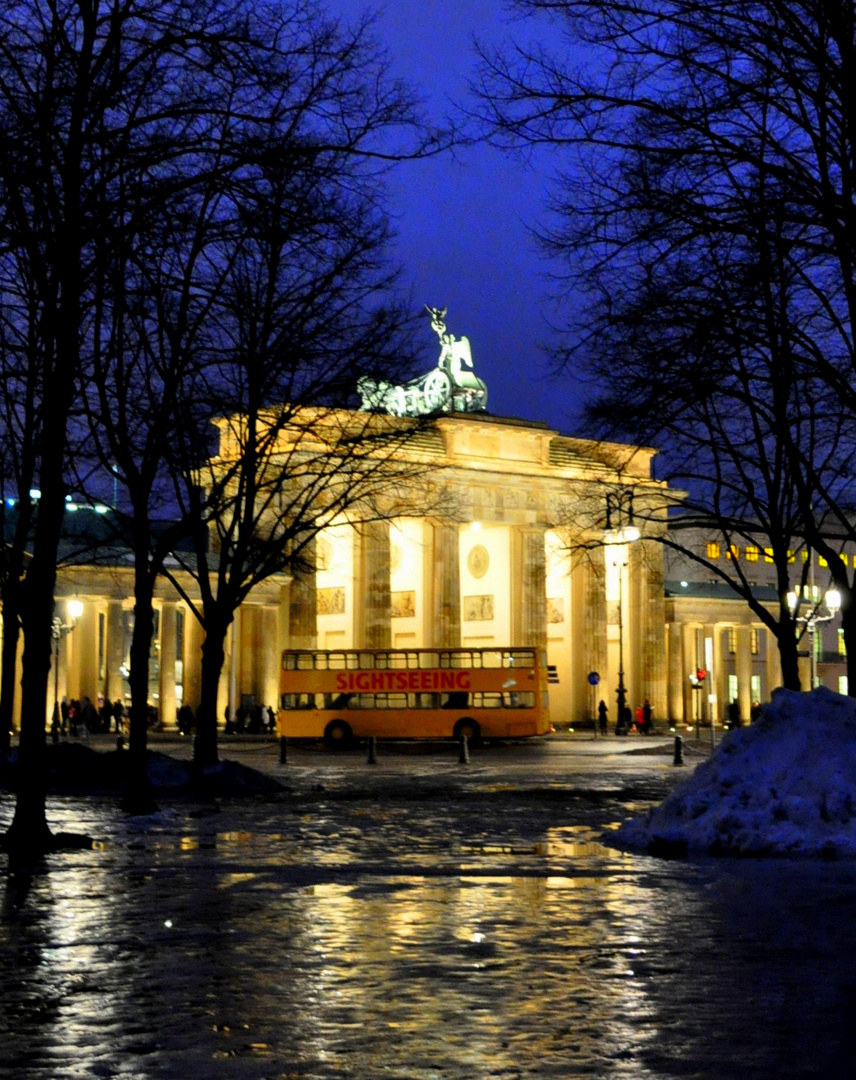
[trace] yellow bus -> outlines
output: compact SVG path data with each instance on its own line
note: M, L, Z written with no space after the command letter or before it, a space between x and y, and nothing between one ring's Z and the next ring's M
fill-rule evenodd
M483 648L350 650L286 650L282 655L278 729L281 737L323 739L328 746L345 745L359 738L459 738L465 734L474 743L483 738L520 738L550 733L546 653L534 647L493 647Z

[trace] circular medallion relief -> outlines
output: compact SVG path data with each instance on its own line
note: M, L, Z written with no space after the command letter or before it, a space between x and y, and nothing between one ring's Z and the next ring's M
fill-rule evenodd
M478 579L484 576L489 567L489 555L486 549L483 545L475 545L470 551L467 557L467 563L468 569L472 577Z

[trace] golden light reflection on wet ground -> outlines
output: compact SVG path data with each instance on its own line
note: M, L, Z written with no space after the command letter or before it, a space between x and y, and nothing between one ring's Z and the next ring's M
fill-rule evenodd
M88 830L100 840L94 849L49 857L34 874L7 876L0 923L0 1076L26 1080L113 1077L144 1080L318 1078L434 1080L601 1077L633 1080L844 1077L838 1066L850 1052L856 934L850 914L856 871L850 866L734 863L666 863L618 852L603 844L603 831L625 811L614 800L560 803L496 791L483 798L425 801L317 801L312 805L253 803L170 807L143 822L123 818L109 800L51 800L56 828Z

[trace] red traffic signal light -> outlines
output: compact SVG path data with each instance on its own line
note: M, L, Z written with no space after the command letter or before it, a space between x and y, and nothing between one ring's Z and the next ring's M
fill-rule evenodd
M701 682L705 680L707 673L706 669L697 669L696 673L696 677L699 682Z

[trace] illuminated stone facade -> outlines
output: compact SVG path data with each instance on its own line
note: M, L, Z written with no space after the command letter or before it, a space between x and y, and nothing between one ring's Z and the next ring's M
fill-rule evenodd
M544 645L556 676L550 687L552 721L563 726L591 718L601 697L607 702L613 726L620 666L632 707L648 698L660 718L667 712L666 628L661 545L651 538L662 525L648 520L638 541L604 543L605 508L610 491L633 492L637 502L664 489L649 476L653 451L625 447L597 445L565 437L538 423L459 413L440 417L414 441L413 450L426 469L411 481L410 503L420 505L420 484L445 491L445 511L429 516L407 516L357 529L339 520L320 533L315 546L316 573L307 580L272 578L256 589L238 613L229 637L220 693L220 719L230 703L277 703L279 654L285 647L352 648L519 645ZM64 601L75 598L83 602L83 614L59 645L58 696L123 697L131 610L131 566L117 559L113 566L61 568L57 590L59 617L66 619ZM180 703L198 704L201 634L197 622L169 583L162 579L157 594L158 621L149 694L169 726Z

